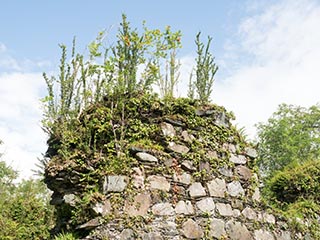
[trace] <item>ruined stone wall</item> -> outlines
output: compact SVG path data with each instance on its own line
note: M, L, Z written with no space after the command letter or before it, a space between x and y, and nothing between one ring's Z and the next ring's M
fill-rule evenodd
M246 148L244 152L237 153L238 146L228 143L223 143L223 147L229 154L229 163L222 162L220 166L216 166L216 170L213 174L209 161L220 157L216 151L206 151L207 160L203 159L197 164L183 158L192 150L181 142L190 142L196 139L188 130L165 122L161 122L162 133L167 137L176 138L183 140L178 144L173 141L169 142L167 150L171 157L162 159L141 149L133 149L135 156L140 164L134 168L131 176L114 175L106 176L103 185L103 191L108 199L92 208L102 216L112 215L111 220L101 225L96 217L96 230L87 239L132 239L231 239L247 240L252 239L270 240L274 239L281 240L293 239L293 235L286 229L286 223L278 219L266 209L259 208L260 197L257 175L248 167L248 163L256 158L256 151L252 148ZM156 167L163 166L173 169L172 174L162 174ZM124 193L123 199L113 199L114 193ZM95 225L94 220L79 227L86 228ZM127 188L131 188L129 196L125 194Z
M83 239L140 239L145 240L188 239L277 240L304 239L303 235L290 230L288 224L260 202L259 182L254 161L257 156L255 149L247 144L230 121L230 116L221 107L209 106L201 108L179 102L174 106L172 111L164 113L161 109L149 110L155 106L160 106L161 102L146 107L140 114L142 120L130 122L127 128L128 136L135 136L145 129L153 130L153 134L145 133L145 139L138 139L128 143L125 150L116 154L115 159L130 159L126 168L115 173L108 169L111 154L103 159L103 151L91 157L84 156L85 161L69 159L64 160L61 156L53 156L46 170L46 183L54 192L51 203L58 208L58 219L56 229L63 229L85 233ZM102 143L107 134L98 136Z

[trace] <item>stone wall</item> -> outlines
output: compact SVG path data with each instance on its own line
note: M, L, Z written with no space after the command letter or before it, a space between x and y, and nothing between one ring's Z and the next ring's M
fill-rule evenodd
M187 106L182 110L180 102L176 112L158 115L152 120L146 116L141 122L150 128L158 130L157 142L152 139L154 146L144 147L138 144L129 144L127 149L121 153L126 158L131 158L129 170L123 170L124 174L104 174L101 170L98 174L93 165L102 161L100 157L79 165L72 161L56 157L46 168L46 183L54 192L51 204L56 205L59 213L56 229L76 230L85 233L83 239L140 239L145 240L186 239L279 240L304 239L303 235L290 230L287 223L260 202L259 182L254 161L257 156L256 150L246 143L230 122L230 116L222 109L215 106L200 108ZM72 225L72 218L85 219L80 224ZM83 176L98 176L99 179L92 179L87 182L83 180ZM100 162L99 168L103 169Z
M257 175L247 166L249 161L254 161L257 152L252 148L247 148L241 154L237 154L237 146L230 143L224 143L223 147L230 152L229 164L224 163L217 167L218 171L211 175L211 167L208 161L200 161L197 167L192 161L184 160L183 156L191 151L185 144L177 144L173 141L168 143L167 151L173 157L160 160L156 156L141 149L134 149L139 165L133 169L134 173L130 176L114 175L106 176L104 180L103 191L107 198L104 202L96 204L93 208L97 214L103 216L112 215L111 220L101 225L97 217L95 222L96 230L87 239L105 238L110 239L141 239L145 240L154 239L236 239L247 240L251 239L268 240L276 239L281 240L293 239L290 232L286 230L286 224L267 211L259 208L260 194L257 184L253 189L251 185L258 182ZM194 141L195 137L187 131L166 122L161 122L161 128L163 134L169 137L181 139L186 142ZM169 175L163 174L153 170L162 165L173 169L173 174ZM123 195L123 199L116 201L111 197L116 193L125 193L126 189L131 187L130 196ZM217 152L207 151L207 159L214 159L219 158ZM92 228L92 221L80 226L80 228ZM196 177L196 173L210 173L201 175Z

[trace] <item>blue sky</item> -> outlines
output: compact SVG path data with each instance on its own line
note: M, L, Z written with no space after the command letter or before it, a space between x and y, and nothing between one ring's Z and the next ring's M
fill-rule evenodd
M5 143L0 149L4 154L3 158L22 173L22 177L29 177L36 161L46 149L45 141L46 137L41 128L41 111L39 100L45 93L45 85L41 75L43 71L53 73L58 70L60 52L58 44L63 43L69 46L76 35L79 52L84 52L86 44L93 40L99 31L112 28L111 33L115 33L121 18L121 13L126 13L132 27L141 27L141 22L145 19L148 27L164 29L167 24L175 30L181 30L183 35L182 41L183 47L179 52L179 57L182 64L180 82L176 93L180 96L185 93L188 76L194 63L195 51L194 39L197 32L202 31L204 41L207 34L213 37L212 51L219 67L211 99L236 114L237 119L235 123L240 127L244 126L248 135L253 139L255 134L254 124L268 119L280 103L298 104L304 106L309 106L319 102L318 90L320 86L318 68L320 56L320 0L314 0L242 0L156 1L111 1L93 0L89 1L79 0L59 0L51 1L30 0L26 1L2 1L0 9L0 137Z

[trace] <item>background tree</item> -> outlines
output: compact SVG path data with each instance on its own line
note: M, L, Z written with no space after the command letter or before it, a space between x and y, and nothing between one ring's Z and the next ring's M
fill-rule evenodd
M0 239L8 240L21 239L49 239L49 231L53 225L53 207L49 205L49 196L48 191L44 183L39 180L25 180L17 184L13 184L19 174L3 161L0 161Z
M320 153L320 106L317 105L306 108L298 106L282 104L278 109L266 123L260 123L257 125L258 131L258 139L259 143L258 150L259 154L258 165L264 176L271 176L276 170L283 170L287 165L306 162L308 160L315 160L319 159Z

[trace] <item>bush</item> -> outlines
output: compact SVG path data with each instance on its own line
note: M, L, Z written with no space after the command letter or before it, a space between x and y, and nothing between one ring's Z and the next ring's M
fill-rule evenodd
M290 203L294 202L302 198L307 199L311 199L315 201L320 201L320 197L319 193L320 189L320 160L311 160L313 161L308 161L302 165L296 165L287 167L284 171L279 172L272 178L267 182L267 188L271 197L279 201Z
M15 180L17 176L16 172L5 164L5 162L0 161L0 239L10 240L17 239L49 239L50 234L49 231L53 224L53 208L49 205L48 196L48 192L44 184L38 180L31 180L23 181L18 184L13 184L13 180Z

